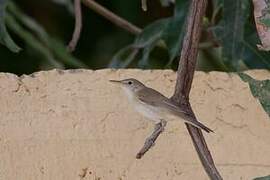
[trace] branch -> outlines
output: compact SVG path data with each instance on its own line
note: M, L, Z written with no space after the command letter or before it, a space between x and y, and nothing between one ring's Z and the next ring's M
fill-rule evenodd
M207 5L207 0L193 0L190 6L189 15L187 21L187 30L184 38L178 70L177 75L177 80L174 94L170 99L182 109L184 109L192 115L196 119L195 115L193 111L189 102L189 96L193 79L196 63L198 51L198 46L201 34L202 22L203 18ZM204 138L201 130L191 125L187 124L186 125L189 133L191 137L196 150L202 163L202 164L210 179L215 180L221 180L222 178L216 168L211 155Z
M67 47L70 52L73 52L75 49L77 44L80 37L80 35L82 27L82 20L81 5L80 0L74 0L74 4L75 18L75 26L72 38Z
M140 159L150 148L154 146L155 142L159 135L163 132L166 125L166 121L162 120L162 121L156 124L153 132L146 140L144 145L137 155L136 156L137 159Z
M97 3L93 0L82 0L83 3L88 7L100 15L104 17L110 21L114 24L122 28L135 35L137 35L142 32L142 30L136 26L132 24L124 19L120 17L115 14Z

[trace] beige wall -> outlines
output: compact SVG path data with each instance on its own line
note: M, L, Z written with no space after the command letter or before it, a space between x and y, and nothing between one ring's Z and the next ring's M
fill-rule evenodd
M176 75L173 71L109 70L89 71L91 70L63 71L54 70L35 73L32 77L28 76L21 78L11 74L0 73L0 180L74 180L78 179L93 180L153 180L208 179L199 161L189 136L182 122L169 122L166 130L157 141L155 146L140 160L135 159L136 154L143 144L146 136L152 131L153 125L135 112L133 110L120 88L108 82L109 79L121 79L131 77L135 77L168 96L173 93ZM251 94L248 85L239 79L237 75L214 72L208 73L196 72L191 95L191 103L198 118L206 125L213 129L216 133L204 134L218 168L225 180L249 179L270 174L270 119L259 103ZM265 79L270 77L270 73L266 71L251 71L252 76L259 79Z

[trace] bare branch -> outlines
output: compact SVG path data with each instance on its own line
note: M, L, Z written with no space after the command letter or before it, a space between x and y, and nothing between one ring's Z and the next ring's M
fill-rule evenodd
M192 83L197 59L198 51L198 47L201 34L202 22L205 11L207 4L207 0L192 0L190 7L189 14L187 21L187 29L183 43L179 65L177 75L177 80L174 94L171 98L174 103L178 105L182 109L184 109L192 115L196 119L195 115L190 105L189 100L189 95L191 88ZM188 130L191 137L196 150L202 163L204 168L211 180L221 180L222 178L216 168L211 155L204 138L201 130L191 125L186 124Z
M75 26L72 38L67 47L70 52L73 52L75 49L77 44L80 37L80 35L82 27L82 20L81 5L80 0L74 0L75 19Z
M88 7L100 15L104 17L110 21L114 24L124 29L133 34L137 35L142 32L142 30L136 26L127 21L120 17L115 14L97 3L93 0L82 0L83 3Z
M162 120L160 123L156 124L153 132L146 140L144 145L137 155L136 156L137 159L140 159L150 148L154 146L155 142L159 135L163 132L166 125L166 121Z

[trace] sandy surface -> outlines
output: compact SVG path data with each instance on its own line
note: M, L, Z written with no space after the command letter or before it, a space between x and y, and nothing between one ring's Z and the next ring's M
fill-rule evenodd
M0 180L141 180L171 180L208 179L201 165L184 124L180 121L168 123L166 130L157 141L155 146L140 160L135 159L136 154L143 144L146 136L152 131L153 124L147 121L133 110L120 88L108 82L109 79L121 79L131 77L135 77L168 96L173 92L176 76L173 71L109 70L101 70L97 71L83 70L57 71L57 70L39 72L29 76L18 77L11 74L0 73ZM204 134L218 168L225 180L250 179L270 174L270 119L259 103L251 94L248 85L235 75L215 72L209 73L196 72L191 95L191 103L198 118L206 125L213 129L216 133ZM265 79L270 77L270 73L266 71L253 71L248 73L259 79Z

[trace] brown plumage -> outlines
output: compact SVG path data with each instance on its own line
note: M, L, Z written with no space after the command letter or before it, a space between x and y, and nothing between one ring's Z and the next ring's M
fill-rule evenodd
M113 82L121 84L128 96L130 100L134 105L137 110L145 116L152 120L156 122L160 122L161 120L182 119L187 123L188 123L207 132L213 132L212 130L204 125L198 121L187 112L181 109L177 106L168 98L157 91L144 85L144 84L139 81L135 79L126 79L121 81L110 80Z
M151 88L150 88L147 87L140 90L136 93L137 97L141 103L145 103L145 104L153 106L157 108L159 112L156 113L165 114L174 114L174 115L179 117L184 120L188 123L193 125L204 130L209 133L214 131L212 130L196 120L186 112L182 110L177 106L172 103L171 100L157 91Z

